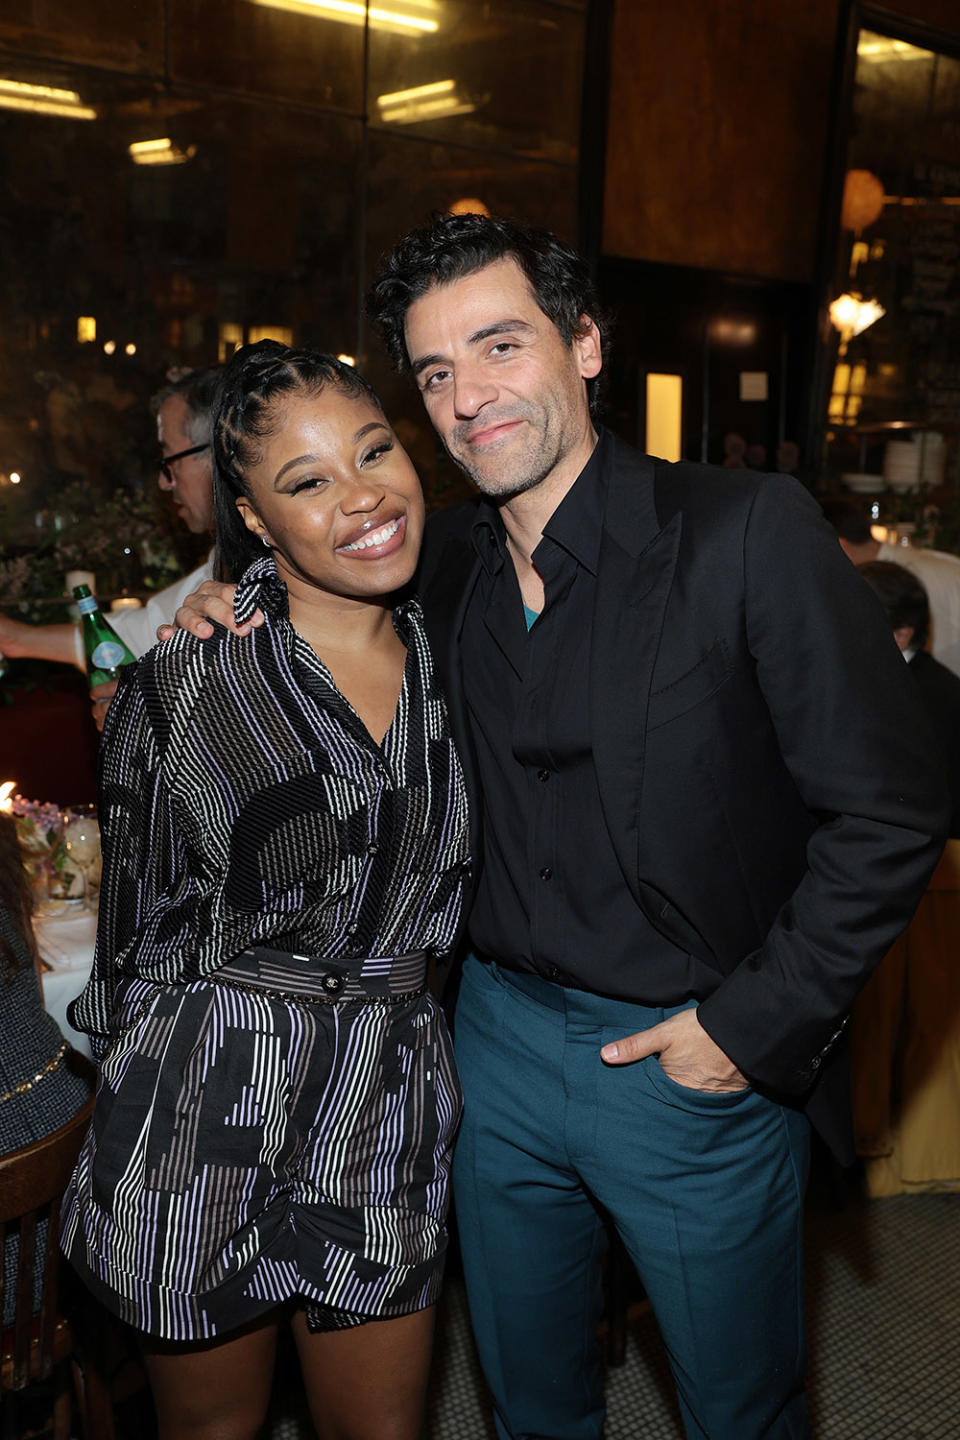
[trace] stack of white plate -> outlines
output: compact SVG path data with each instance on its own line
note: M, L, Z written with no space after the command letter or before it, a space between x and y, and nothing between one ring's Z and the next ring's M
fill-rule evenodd
M841 481L845 487L856 493L871 494L881 493L884 488L884 475L861 472L849 472L841 474Z
M946 453L945 439L942 434L935 432L921 432L916 438L915 443L919 452L919 484L925 488L935 488L941 486L943 482Z
M886 443L884 454L883 476L887 487L899 493L904 493L918 486L920 478L920 449L912 438L908 441L898 440L891 440Z

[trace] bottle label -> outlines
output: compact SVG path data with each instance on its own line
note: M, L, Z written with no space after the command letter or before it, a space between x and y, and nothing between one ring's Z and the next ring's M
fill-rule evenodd
M114 641L104 640L99 643L92 652L91 659L95 668L107 670L121 666L125 658L125 652L123 646Z
M97 599L93 596L88 596L76 600L77 609L81 615L89 614L95 611L99 608Z

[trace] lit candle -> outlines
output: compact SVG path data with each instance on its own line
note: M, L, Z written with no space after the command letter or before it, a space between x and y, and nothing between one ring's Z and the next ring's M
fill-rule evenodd
M137 597L129 596L120 596L112 601L110 608L111 613L117 611L136 608L141 608L141 602Z
M12 808L13 795L16 785L16 781L8 781L0 784L0 812L10 812Z

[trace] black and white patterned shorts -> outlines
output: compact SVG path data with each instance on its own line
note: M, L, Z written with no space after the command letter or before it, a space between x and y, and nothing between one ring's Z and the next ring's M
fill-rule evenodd
M439 1291L445 1255L449 1166L462 1100L446 1024L434 999L423 990L425 957L325 961L257 948L229 962L214 977L179 986L133 979L122 982L113 1027L114 1041L103 1060L95 1113L63 1208L62 1247L91 1290L126 1322L159 1338L193 1341L224 1334L299 1296L312 1328L327 1329L410 1313L433 1303Z

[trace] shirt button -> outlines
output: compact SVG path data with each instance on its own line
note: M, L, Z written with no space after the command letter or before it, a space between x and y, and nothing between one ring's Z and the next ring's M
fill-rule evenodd
M343 987L343 977L333 972L328 972L323 978L322 984L324 988L328 993L333 994L338 993Z
M541 768L537 774L537 779L542 783L546 783L550 777L550 771L545 768Z
M346 927L346 934L352 936L356 935L359 929L359 924L355 921L350 923Z
M559 982L561 978L562 972L554 965L548 966L547 977L554 982Z
M549 881L552 877L553 873L551 867L543 867L539 872L540 878L545 881Z
M371 842L367 847L366 852L368 856L375 856L379 850L379 845L375 842Z

